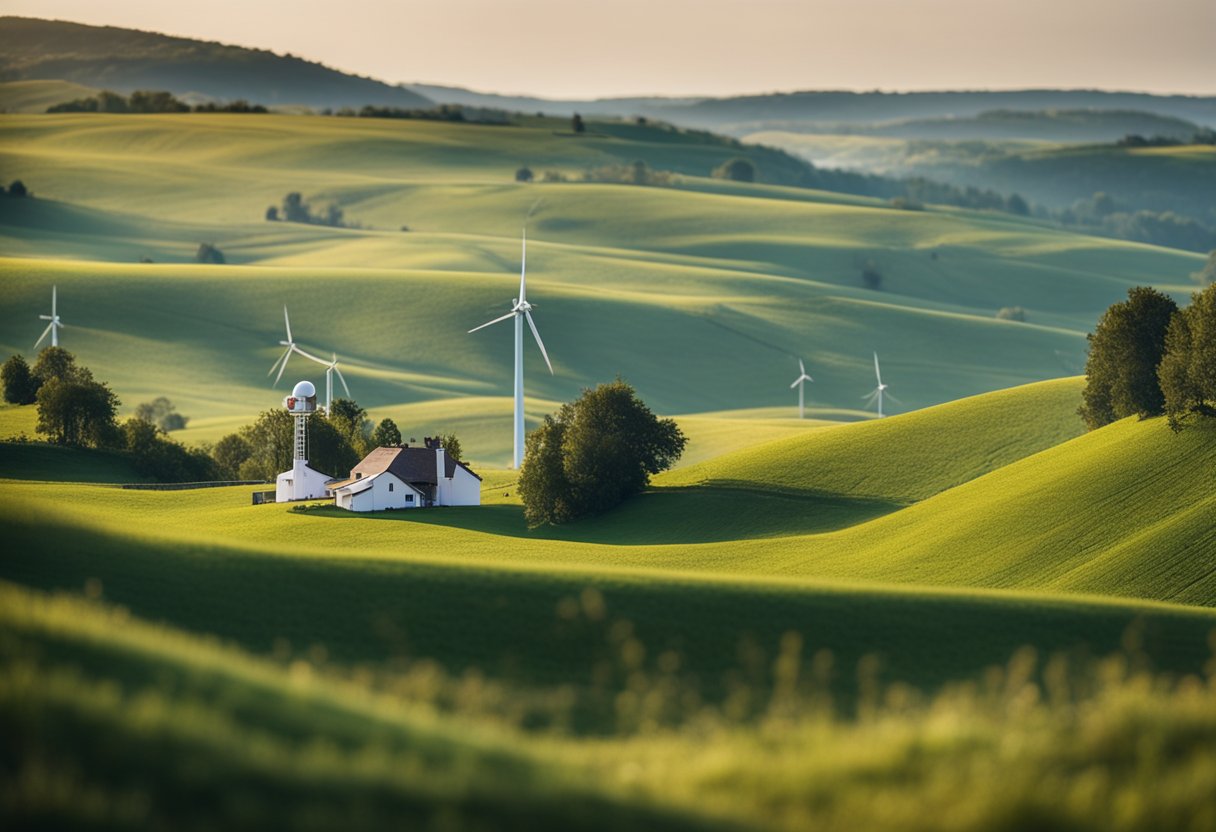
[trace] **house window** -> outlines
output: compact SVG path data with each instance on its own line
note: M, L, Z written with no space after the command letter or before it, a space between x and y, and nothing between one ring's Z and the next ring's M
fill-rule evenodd
M389 482L391 483L388 484L388 489L390 492L394 491L394 483Z
M361 473L356 473L355 477L357 480L362 478L363 474Z
M405 496L405 502L410 503L414 502L414 495L412 494L408 494L406 495Z

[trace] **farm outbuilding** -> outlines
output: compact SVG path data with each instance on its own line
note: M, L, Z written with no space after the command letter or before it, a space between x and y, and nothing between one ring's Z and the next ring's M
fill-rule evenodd
M381 447L374 450L351 470L349 478L328 484L337 506L354 511L364 511L439 506L467 506L480 505L481 478L463 463L451 457L437 440L427 438L423 447Z

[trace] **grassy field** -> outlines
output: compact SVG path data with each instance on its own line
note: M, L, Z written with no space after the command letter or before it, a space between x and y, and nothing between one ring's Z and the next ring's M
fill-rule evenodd
M31 825L224 827L377 828L404 818L423 828L923 828L946 816L954 829L1205 829L1212 825L1212 643L1216 611L1212 428L1172 434L1162 420L1126 420L1085 435L1077 415L1086 335L1103 308L1138 283L1182 292L1199 256L1061 232L1011 217L945 209L894 211L867 199L705 177L738 147L639 125L610 125L577 139L544 119L515 127L287 116L0 116L0 165L24 179L39 198L0 201L0 350L28 352L56 284L65 345L120 395L124 409L166 394L190 420L183 441L212 442L280 402L265 373L278 354L284 303L304 348L339 355L357 400L413 438L454 430L484 479L481 507L359 516L324 506L251 505L252 486L164 492L115 488L139 478L121 456L0 440L0 726L14 740L0 810ZM587 386L623 374L657 413L675 416L691 441L685 458L644 493L604 516L568 526L528 529L510 470L510 331L465 332L504 311L515 290L519 229L528 213L530 294L556 373L527 347L528 421L533 424ZM518 164L568 173L638 159L680 173L671 187L511 181ZM261 213L290 190L342 206L353 228L265 222ZM873 384L872 350L902 407L882 421L857 409ZM34 408L1 408L0 439L33 434ZM795 419L797 356L808 360L808 420ZM229 265L190 263L201 241L218 244ZM880 292L860 286L866 259L884 273ZM994 318L1008 304L1028 309L1027 324ZM324 377L293 360L287 379Z
M0 278L5 286L0 349L28 352L52 283L60 286L65 344L115 388L126 406L167 394L195 421L183 438L210 442L278 401L265 376L282 335L281 306L291 306L296 336L305 347L342 358L355 396L378 416L391 415L414 435L451 425L471 436L465 447L475 461L503 464L509 453L509 332L464 333L508 305L518 261L518 232L529 210L531 294L557 373L543 376L535 349L526 355L532 419L591 384L623 373L655 409L671 415L793 406L797 355L811 362L813 407L854 411L872 385L871 351L879 351L893 391L910 409L1080 370L1086 333L1101 310L1137 282L1182 288L1202 261L1195 255L1069 234L1005 216L945 210L893 211L863 198L702 178L736 149L626 124L576 140L545 121L525 128L311 117L65 115L0 118L0 164L26 180L40 198L33 203L0 200ZM515 185L512 172L521 162L578 176L585 168L637 159L684 174L678 186L664 188L588 183ZM263 210L294 189L320 204L335 200L362 229L263 222ZM233 266L189 264L200 241L217 243ZM859 272L867 259L883 271L883 291L864 289ZM996 310L1015 304L1028 310L1028 325L997 320ZM295 365L288 375L320 375Z

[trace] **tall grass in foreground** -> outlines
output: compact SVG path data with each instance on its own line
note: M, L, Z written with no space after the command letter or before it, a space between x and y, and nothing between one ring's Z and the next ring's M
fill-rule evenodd
M858 666L860 697L848 716L828 697L831 657L810 651L794 633L783 638L763 689L745 681L714 706L698 700L678 673L678 655L661 660L659 674L641 671L641 646L622 624L600 695L612 690L615 730L580 735L567 720L583 690L517 691L472 672L453 679L424 661L402 669L331 669L320 655L262 659L221 644L133 619L124 610L71 596L50 596L0 584L0 814L9 828L559 829L686 828L1216 830L1216 661L1191 676L1165 677L1144 666L1132 637L1123 653L1098 661L1046 659L1022 650L1004 666L926 697L905 686L879 684L871 661ZM548 718L535 730L517 702Z

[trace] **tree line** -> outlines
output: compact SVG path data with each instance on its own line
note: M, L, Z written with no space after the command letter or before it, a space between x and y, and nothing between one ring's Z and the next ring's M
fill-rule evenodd
M47 108L46 113L69 113L84 112L148 114L161 113L237 113L264 114L270 112L265 106L240 99L221 104L210 102L192 106L175 97L170 91L137 90L127 97L111 91L102 91L95 95L51 105Z
M1180 309L1171 297L1147 286L1130 289L1127 300L1112 305L1101 317L1094 333L1090 335L1083 402L1078 412L1091 430L1129 416L1149 417L1165 415L1172 430L1179 431L1195 419L1216 417L1216 283L1194 294L1189 305Z

